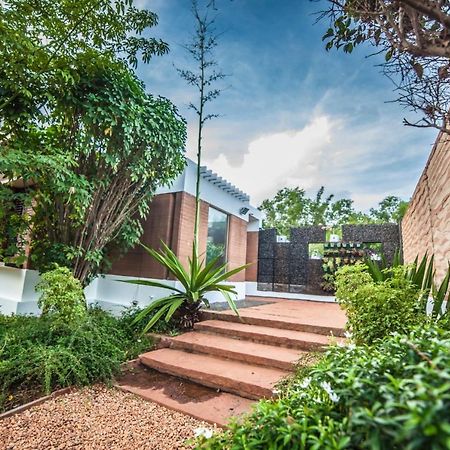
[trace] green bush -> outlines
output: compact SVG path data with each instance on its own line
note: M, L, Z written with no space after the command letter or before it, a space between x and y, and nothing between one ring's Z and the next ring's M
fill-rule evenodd
M87 309L84 318L67 326L59 321L55 324L53 315L38 317L22 316L0 317L0 411L14 405L14 397L22 392L30 391L32 397L59 388L74 385L85 385L99 381L108 382L119 371L121 363L134 358L139 354L151 347L151 341L144 336L140 336L130 328L129 321L116 318L97 308Z
M396 334L371 346L331 347L318 365L310 369L303 369L285 388L279 399L271 401L267 400L259 402L252 413L240 423L233 423L227 431L200 442L197 448L213 450L279 450L290 449L331 450L344 449L399 450L442 450L450 448L450 333L428 325L414 330L408 335Z
M40 298L38 304L42 311L42 316L52 315L52 326L58 326L62 324L72 325L82 320L86 315L86 306L83 289L80 281L75 278L70 270L66 267L58 266L54 269L41 275L41 280L36 287L37 291L42 293Z
M426 314L419 299L420 292L405 275L408 270L408 266L400 266L389 269L390 277L378 282L374 281L363 264L357 264L353 266L346 266L337 271L336 284L336 297L339 303L345 309L348 318L347 325L356 343L365 343L370 344L395 332L404 333L409 331L412 327L426 321Z

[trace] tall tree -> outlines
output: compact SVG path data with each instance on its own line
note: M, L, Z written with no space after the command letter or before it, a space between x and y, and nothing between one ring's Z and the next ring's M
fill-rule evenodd
M411 121L404 118L404 124L419 127L434 127L449 134L450 116L450 6L449 1L433 0L327 0L328 8L320 13L320 19L329 20L330 26L324 37L328 51L331 47L342 48L344 52L351 53L356 46L368 41L377 49L376 53L383 53L385 57L384 72L395 84L398 103L420 114L420 119Z
M16 199L10 184L19 183L28 189L28 199L33 199L34 214L26 218L31 230L32 257L36 268L43 270L56 261L70 267L85 285L108 260L109 247L113 246L123 250L137 242L141 231L137 219L147 215L149 198L158 184L167 182L182 170L184 161L182 150L185 139L185 125L170 102L147 95L144 88L133 72L139 58L147 63L153 54L161 54L167 52L167 45L161 41L139 35L158 22L154 13L134 7L132 0L84 0L80 1L13 0L0 3L0 27L3 31L0 49L3 64L0 68L0 165L3 176L9 183L0 184L0 210L8 212Z
M193 110L197 116L197 166L196 189L196 202L194 232L194 249L198 250L199 242L200 198L202 148L203 144L203 133L204 127L207 121L218 117L218 114L207 111L207 105L220 95L221 89L217 88L217 82L224 79L225 75L221 70L217 70L217 62L214 57L214 50L218 44L218 35L215 29L215 17L211 15L215 6L213 2L208 2L202 12L197 0L192 0L192 11L195 21L195 32L191 42L185 46L185 48L193 60L196 66L195 70L185 69L178 69L179 75L190 85L196 87L198 94L198 101L189 103L189 108Z
M409 204L408 202L403 200L396 196L387 196L378 204L378 208L370 208L370 215L375 222L382 223L399 223L402 219L405 214Z
M324 198L325 189L322 185L313 199L307 197L304 190L298 187L292 188L284 188L278 191L273 199L267 199L262 202L260 209L266 214L263 223L263 228L276 228L280 234L288 236L291 228L295 227L317 225L332 226L336 226L349 223L367 223L371 222L371 218L364 213L355 211L352 200L348 199L340 199L333 201L334 195L332 194Z

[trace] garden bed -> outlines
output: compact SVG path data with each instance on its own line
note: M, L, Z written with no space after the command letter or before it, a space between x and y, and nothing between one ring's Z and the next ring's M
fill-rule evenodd
M77 389L56 398L52 398L23 412L4 419L0 428L0 442L7 448L24 450L66 448L88 448L94 450L109 449L107 450L140 448L160 450L188 449L193 447L185 441L193 438L197 428L212 428L208 424L141 399L133 395L100 385L89 388Z

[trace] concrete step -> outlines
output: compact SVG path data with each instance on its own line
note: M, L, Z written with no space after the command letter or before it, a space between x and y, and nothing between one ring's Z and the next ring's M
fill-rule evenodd
M217 390L159 372L145 367L136 360L128 363L126 368L115 383L116 387L124 391L133 393L147 400L168 408L225 428L231 418L239 419L241 415L249 412L255 401L225 392L217 392Z
M285 311L284 317L277 314L270 314L268 308L262 307L259 310L257 306L254 308L241 309L238 317L233 311L214 311L205 309L201 311L201 321L212 320L218 320L244 324L253 325L289 330L306 332L320 334L327 336L331 335L336 336L344 336L344 331L343 327L336 327L321 324L319 320L314 320L308 321L308 317L296 316L295 311Z
M281 329L219 320L206 320L195 324L194 329L200 332L219 335L223 335L237 339L249 340L254 342L271 345L308 351L321 351L328 345L334 341L343 342L343 338L336 338L319 334L300 331Z
M286 370L292 370L295 364L301 357L307 354L300 350L242 340L234 339L221 334L209 334L193 331L181 335L176 337L170 338L170 348L180 350L211 355L235 360L247 363Z
M276 383L289 374L289 371L264 367L202 354L191 353L173 349L161 349L146 353L140 356L141 363L150 368L213 388L247 398L257 400L262 397L268 398L273 396L273 388Z

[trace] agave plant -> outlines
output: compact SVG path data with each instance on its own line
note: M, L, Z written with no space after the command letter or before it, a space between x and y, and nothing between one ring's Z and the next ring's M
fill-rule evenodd
M425 310L431 293L433 304L431 315L433 319L439 318L443 313L442 309L448 293L450 285L450 264L444 278L438 287L433 281L435 273L434 260L434 254L429 259L428 254L425 254L419 263L418 255L415 259L412 265L405 267L405 278L411 282L420 292L419 300ZM374 281L379 282L384 281L390 277L392 273L389 268L383 256L381 263L368 259L364 260L369 272ZM396 252L390 267L397 267L401 265L400 252ZM450 302L447 302L445 315L450 312Z
M124 282L161 288L171 291L170 295L157 300L141 311L135 318L136 323L147 317L152 316L142 332L150 330L162 317L168 323L172 318L176 318L180 328L192 328L195 322L199 320L199 311L202 306L210 307L209 303L205 295L210 292L218 292L222 294L233 311L238 314L237 308L232 296L237 294L235 287L224 283L230 277L247 268L249 264L243 265L232 270L226 271L227 264L218 264L220 256L205 264L205 260L198 257L196 245L194 240L192 256L189 260L187 271L177 256L166 244L162 243L162 249L158 251L144 246L145 250L157 261L169 271L182 285L181 289L159 282L147 280L128 280Z

